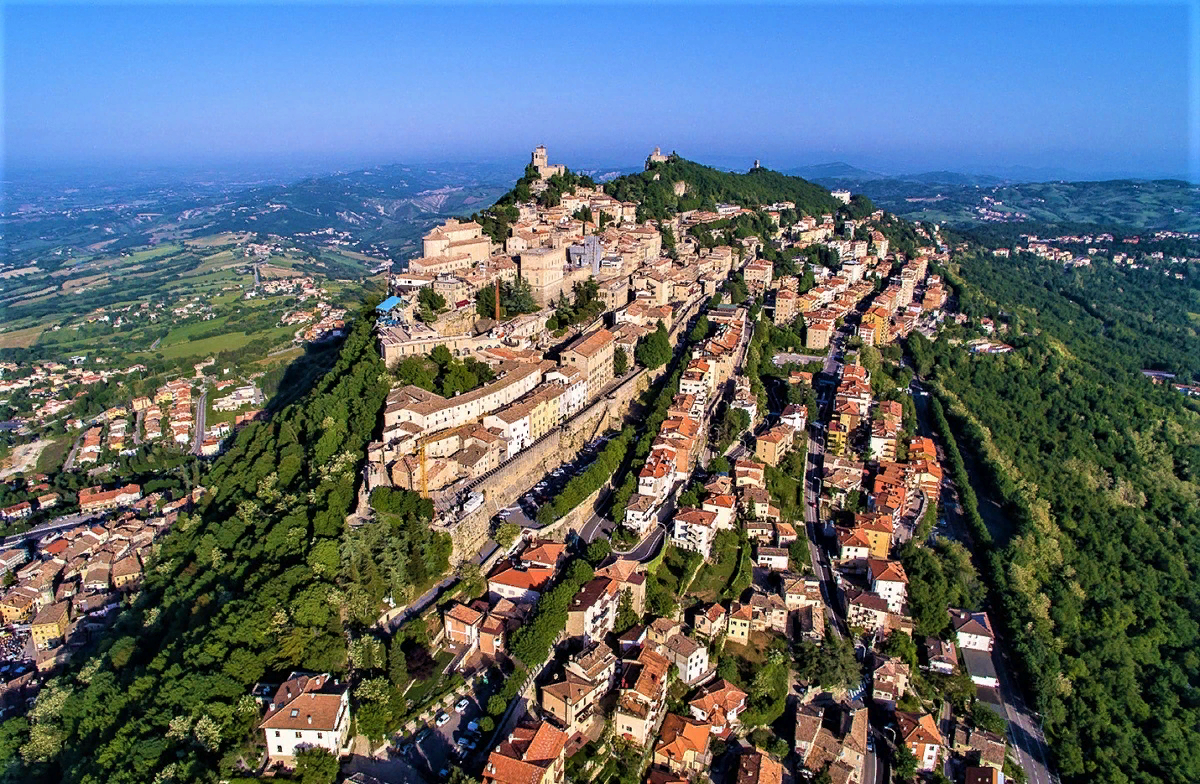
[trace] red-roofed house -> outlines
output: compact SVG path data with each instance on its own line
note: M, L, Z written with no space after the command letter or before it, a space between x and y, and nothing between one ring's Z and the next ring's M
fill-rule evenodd
M900 736L916 758L918 770L930 771L935 770L945 742L935 720L930 714L917 714L897 711L896 716Z
M695 719L709 724L714 734L723 735L729 729L736 726L740 715L746 706L747 694L729 682L721 679L702 689L696 697L689 702L690 712Z
M278 689L259 728L263 731L267 746L269 765L294 766L297 751L311 747L322 747L339 756L345 743L350 724L349 707L349 692L346 684L340 684L327 674L313 676L293 673L291 677Z
M546 722L541 722L517 725L512 731L489 756L482 773L484 784L560 784L564 779L564 752L568 738L567 734Z

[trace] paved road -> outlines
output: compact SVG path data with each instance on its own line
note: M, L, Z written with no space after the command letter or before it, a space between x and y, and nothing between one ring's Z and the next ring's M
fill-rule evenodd
M822 470L824 455L824 430L815 430L810 428L805 488L805 525L809 540L809 550L814 574L820 579L823 598L825 602L829 628L839 635L848 634L848 629L839 613L835 612L837 588L828 556L822 543L824 539L819 507L821 494ZM841 365L835 358L842 345L845 337L839 332L834 338L823 366L823 372L834 379ZM832 397L828 397L825 403L819 405L817 418L820 423L827 424L831 415Z
M1004 713L1009 722L1009 736L1020 763L1032 784L1057 784L1058 780L1049 767L1050 756L1040 722L1026 703L1019 684L1011 674L1013 667L1006 641L997 633L995 651L992 657L1000 685L998 690ZM914 378L910 386L916 406L919 430L924 434L934 436L930 408L930 397L918 378ZM973 540L970 530L955 507L946 506L944 510L946 522L954 530L955 538L971 547ZM989 497L976 488L980 508L992 502Z
M28 531L5 538L2 543L5 548L19 544L29 540L38 540L50 534L73 528L83 523L99 519L100 515L80 513L56 518L44 524L38 526Z
M442 580L400 611L389 618L386 612L376 624L389 631L395 631L412 617L419 614L432 603L437 600L440 595L455 585L459 580L458 575L452 575Z
M63 471L69 471L73 470L78 450L85 435L90 426L90 423L84 426L75 440L71 449L63 465Z
M665 523L660 523L634 547L627 551L613 551L613 555L644 562L652 560L657 555L660 546L666 538L667 532L667 527Z
M135 422L132 436L134 444L139 446L143 443L141 435L142 434L145 409L137 411L135 415Z
M207 409L206 400L208 391L206 387L202 386L196 405L195 426L194 441L192 450L192 454L200 455L204 438L204 433L206 425L206 415Z
M813 362L827 362L828 357L816 355L810 355L782 352L775 355L772 359L773 364L779 367L789 363L802 364L807 364Z

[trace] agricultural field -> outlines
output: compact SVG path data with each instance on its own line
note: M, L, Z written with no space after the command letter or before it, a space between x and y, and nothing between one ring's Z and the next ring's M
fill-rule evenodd
M136 416L122 415L132 433L123 446L106 450L103 461L121 465L182 458L207 438L219 438L230 431L213 431L214 426L233 425L238 416L262 407L280 390L286 395L326 368L338 330L370 293L383 288L382 277L368 275L379 263L337 255L341 278L333 281L319 270L333 262L274 237L271 243L254 242L258 235L224 233L117 253L71 256L55 266L33 263L0 283L0 420L21 426L0 433L1 469L13 475L36 473L54 477L81 469L68 458L76 442L104 411L130 407L135 397L153 397L167 382L187 379L193 395L182 416L193 426L177 440L165 425L151 435ZM213 402L238 386L254 386L262 393L235 411L215 411ZM201 395L206 401L204 418L194 416ZM197 440L194 428L202 423L206 429Z

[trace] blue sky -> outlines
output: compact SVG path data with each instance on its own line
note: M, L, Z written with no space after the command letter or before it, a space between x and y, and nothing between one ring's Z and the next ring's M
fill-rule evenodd
M928 4L747 6L332 6L279 4L121 7L9 5L4 13L4 137L7 166L106 164L135 166L307 160L343 165L432 160L517 160L542 141L567 165L637 164L656 143L697 160L733 165L759 158L774 169L837 160L887 173L941 169L983 171L1012 166L1055 167L1085 174L1183 175L1189 171L1189 33L1197 26L1186 5L937 6Z

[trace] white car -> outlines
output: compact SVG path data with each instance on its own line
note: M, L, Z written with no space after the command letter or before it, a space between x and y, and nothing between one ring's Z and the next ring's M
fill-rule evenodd
M464 697L455 705L455 709L456 713L463 714L470 704L470 702L468 699Z
M436 727L441 727L448 723L450 719L449 715L444 712L440 712L436 718L435 723Z

